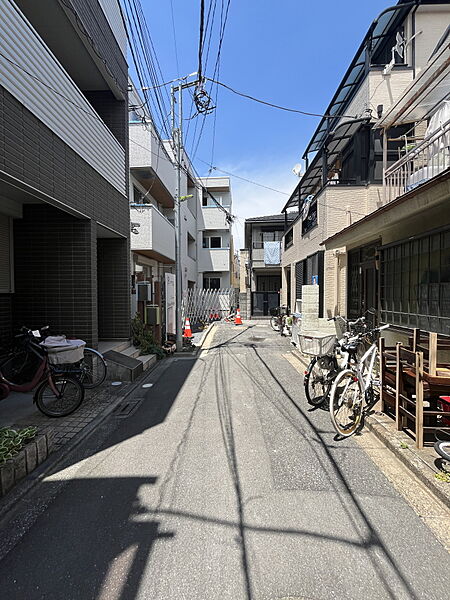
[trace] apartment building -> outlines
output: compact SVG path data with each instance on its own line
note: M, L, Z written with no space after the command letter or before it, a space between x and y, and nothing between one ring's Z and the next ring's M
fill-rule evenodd
M270 215L246 219L244 229L245 248L240 251L242 274L240 284L240 307L244 318L269 316L271 309L280 306L281 278L281 253L282 249L281 242L287 224L293 221L297 215L293 213Z
M145 322L155 327L155 334L158 339L164 338L167 333L173 333L173 320L167 314L167 304L173 305L175 265L175 202L178 173L172 141L160 138L149 113L135 88L130 83L130 179L129 188L131 229L132 283L132 314L139 312ZM231 286L232 248L231 228L226 216L232 207L229 178L197 178L187 153L182 151L180 176L180 241L182 294L193 288L217 289Z
M52 0L42 3L19 0L0 0L0 105L1 109L0 130L2 144L0 156L0 336L4 340L10 337L15 327L24 323L33 328L48 324L54 329L82 338L95 347L99 338L128 338L130 324L128 166L128 145L126 36L117 3L106 0Z
M377 306L378 292L377 282L378 262L376 249L378 232L373 233L373 243L360 252L357 260L323 242L383 207L385 191L382 175L396 163L408 144L410 123L398 121L390 128L388 136L376 125L404 96L407 91L428 67L430 58L446 31L450 18L450 6L446 3L419 1L413 4L401 1L381 13L370 26L332 99L324 113L332 116L321 120L304 153L306 171L283 210L298 209L300 215L283 237L282 277L283 285L282 300L294 308L302 293L302 284L318 283L319 289L319 317L339 313L355 316L368 308ZM347 278L350 269L359 276L359 288L349 289ZM425 126L422 121L415 133L423 135ZM346 260L352 261L348 270Z
M398 160L384 169L382 204L377 210L325 240L325 249L334 253L339 264L334 285L340 286L345 292L347 313L353 317L359 305L366 306L372 291L368 285L367 272L374 272L370 279L377 295L375 300L381 320L401 330L416 328L450 335L450 99L450 38L448 28L431 53L427 63L401 96L382 116L376 124L387 146L398 136L398 129L407 130Z
M233 252L231 222L228 216L231 212L232 206L232 197L229 177L209 177L197 179L202 187L202 193L200 210L198 214L198 234L197 238L198 254L198 286L204 289L212 289L229 288L231 284L231 268L233 261Z

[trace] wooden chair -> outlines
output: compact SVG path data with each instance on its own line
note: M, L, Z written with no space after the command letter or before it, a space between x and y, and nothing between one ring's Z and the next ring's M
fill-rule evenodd
M396 410L395 410L397 430L409 429L414 434L417 448L423 448L424 434L424 394L423 371L423 353L407 349L399 342L396 346ZM412 424L411 428L408 423Z
M380 411L389 414L395 417L396 403L395 386L396 388L396 347L386 347L384 338L380 338L379 343L380 371Z

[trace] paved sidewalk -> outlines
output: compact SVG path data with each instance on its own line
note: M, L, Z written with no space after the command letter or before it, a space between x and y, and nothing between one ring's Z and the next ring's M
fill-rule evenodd
M395 456L439 498L443 502L450 508L450 484L437 479L435 475L440 471L438 457L432 446L426 446L422 449L416 448L414 440L404 432L396 430L394 421L390 417L383 413L375 411L365 419L365 426L376 435ZM301 354L299 350L293 346L291 352L305 369L308 365L309 359Z

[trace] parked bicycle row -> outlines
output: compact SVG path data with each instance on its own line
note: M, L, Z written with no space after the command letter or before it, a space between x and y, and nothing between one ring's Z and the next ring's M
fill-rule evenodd
M31 330L26 327L21 328L9 350L0 357L0 400L5 398L12 392L34 392L33 400L40 411L50 417L61 417L69 415L77 409L84 399L85 389L92 389L102 384L106 377L107 371L106 362L101 354L93 349L87 348L83 340L70 340L62 336L49 336L49 327L45 326L38 330Z
M383 330L387 329L390 325L383 325L379 327L370 327L364 316L352 321L340 316L329 319L335 322L336 335L314 335L300 334L299 339L301 352L312 357L304 375L304 386L306 398L309 404L315 407L328 407L332 424L337 434L343 438L348 437L363 429L365 417L369 414L380 398L380 370L379 339ZM450 464L450 441L448 433L443 429L436 434L435 452L445 461Z

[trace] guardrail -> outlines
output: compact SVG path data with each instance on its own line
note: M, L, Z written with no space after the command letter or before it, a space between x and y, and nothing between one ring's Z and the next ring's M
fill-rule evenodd
M434 133L419 144L386 170L384 179L385 189L385 202L388 203L437 176L450 167L450 119Z

